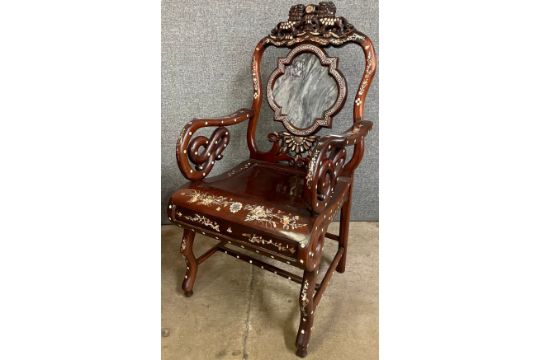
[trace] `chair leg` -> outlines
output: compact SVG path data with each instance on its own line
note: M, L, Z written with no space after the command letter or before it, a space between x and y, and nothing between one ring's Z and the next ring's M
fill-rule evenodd
M301 318L296 340L296 345L297 349L296 354L300 357L305 357L307 354L307 348L310 338L313 326L315 305L313 300L314 300L316 280L316 274L317 268L312 272L305 270L299 300L300 306Z
M187 267L182 286L185 296L189 297L194 293L192 291L196 277L198 265L197 266L197 261L193 252L193 245L195 234L194 230L184 229L183 237L181 244L181 252L185 258Z
M339 238L339 246L345 249L336 269L337 272L342 273L345 271L347 251L348 241L350 216L351 202L352 191L350 189L347 198L347 199L343 205L340 212ZM352 184L351 187L352 190Z

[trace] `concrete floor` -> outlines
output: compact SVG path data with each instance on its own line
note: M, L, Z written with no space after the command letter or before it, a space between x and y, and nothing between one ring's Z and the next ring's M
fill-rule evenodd
M218 252L200 266L192 297L186 298L180 288L185 269L185 263L179 254L181 229L172 225L162 226L162 360L239 359L299 359L295 354L295 339L299 321L299 310L298 299L301 285ZM307 359L358 359L369 360L378 359L378 223L357 222L351 223L346 273L335 273L315 313L315 321ZM319 282L337 249L337 242L326 239L322 271L319 275ZM195 251L198 256L217 241L198 235L195 240ZM330 232L337 233L337 224L332 224Z

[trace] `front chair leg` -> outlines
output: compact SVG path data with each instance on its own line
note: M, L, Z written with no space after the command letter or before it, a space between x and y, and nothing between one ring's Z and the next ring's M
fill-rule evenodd
M185 296L190 297L193 293L193 288L197 272L197 261L193 252L193 245L195 233L194 230L184 229L183 237L181 244L181 252L185 258L187 267L182 286L183 291L184 289Z
M307 354L307 348L310 338L313 325L315 306L313 300L314 300L316 280L316 274L317 268L313 271L309 271L305 270L299 299L301 316L296 341L296 345L297 349L296 354L301 357L305 357Z

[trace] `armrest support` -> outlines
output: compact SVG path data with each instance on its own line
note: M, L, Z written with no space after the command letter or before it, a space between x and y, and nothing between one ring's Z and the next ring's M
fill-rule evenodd
M304 196L311 208L316 213L320 213L326 208L328 199L332 194L339 176L351 174L361 161L363 155L364 143L364 138L373 125L371 121L359 121L352 126L348 131L340 135L328 135L320 138L313 152L308 168L304 190ZM349 162L345 164L347 146L355 146L355 150L353 156Z
M220 160L223 156L222 153L229 143L229 131L225 126L238 124L252 117L253 113L251 109L241 109L234 113L224 117L207 119L194 119L184 126L177 143L176 153L178 165L183 175L189 180L201 180L209 174L216 160ZM196 131L204 127L217 127L209 138L202 136L193 137ZM192 164L196 165L193 168Z

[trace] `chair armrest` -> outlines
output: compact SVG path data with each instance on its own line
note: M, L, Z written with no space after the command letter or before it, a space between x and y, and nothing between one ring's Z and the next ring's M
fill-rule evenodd
M345 173L352 173L361 160L363 153L363 146L364 138L373 125L371 121L359 121L343 134L337 135L329 135L321 137L318 141L314 149L308 168L304 190L304 196L313 212L320 213L326 208L328 199L333 194L338 177L342 175L346 169ZM346 155L346 147L352 145L360 147L355 150L352 159L345 165Z
M177 143L176 154L178 165L183 175L189 180L200 180L208 175L216 161L223 157L222 153L229 143L229 131L225 126L238 124L252 117L253 113L251 109L241 109L236 112L227 116L217 118L203 119L194 119L184 126ZM210 137L201 136L193 137L196 131L204 127L217 127Z

